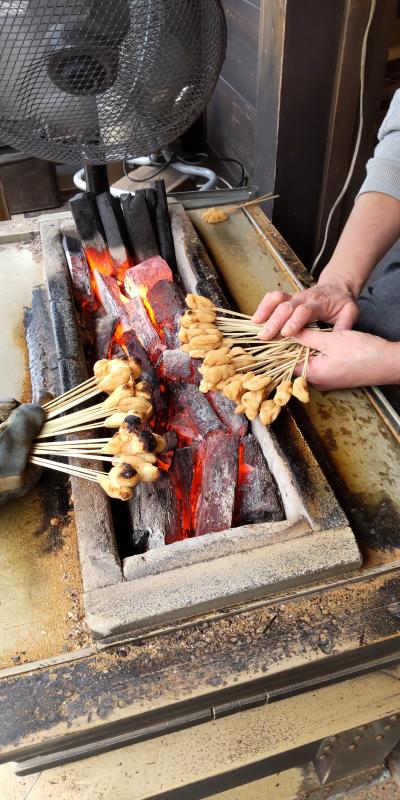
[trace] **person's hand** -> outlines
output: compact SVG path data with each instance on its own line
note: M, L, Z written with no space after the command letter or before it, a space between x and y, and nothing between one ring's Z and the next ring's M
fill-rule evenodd
M0 426L0 506L25 495L37 482L41 474L41 470L27 462L33 440L37 435L44 423L45 413L39 405L23 404L16 408Z
M310 358L307 370L307 380L321 391L325 391L335 389L400 383L400 343L387 341L379 337L355 331L320 332L320 331L305 330L296 336L296 340L305 346L318 350L319 354ZM301 373L302 367L295 371Z
M259 324L266 323L260 334L260 339L265 340L272 339L280 333L284 336L294 336L308 324L315 321L323 321L334 325L335 330L351 329L358 315L358 307L353 293L345 283L333 282L319 283L315 286L292 295L279 291L270 292L265 295L253 317L253 321Z

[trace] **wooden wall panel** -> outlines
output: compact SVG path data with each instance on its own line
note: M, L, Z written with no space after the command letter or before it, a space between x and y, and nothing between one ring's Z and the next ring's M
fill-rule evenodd
M257 114L256 119L254 168L253 177L263 193L275 190L276 160L278 140L279 117L286 20L287 0L263 0L260 15L258 58ZM272 209L272 203L264 205L264 210L270 217Z
M207 113L208 133L208 141L214 151L220 156L227 156L239 159L251 174L254 166L254 141L256 117L256 110L221 77L218 83L215 93L209 104ZM236 175L238 171L230 170Z
M225 0L224 7L227 23L228 43L226 60L222 72L223 78L235 89L255 108L257 101L258 40L260 11L253 3L246 0Z
M323 236L328 213L342 186L350 165L358 122L360 50L372 0L222 0L227 18L228 50L226 62L208 113L208 140L215 153L235 157L242 161L252 183L256 183L263 192L274 190L280 198L265 208L276 226L308 267L312 265ZM321 266L329 258L363 177L367 158L372 152L376 136L374 116L379 105L380 89L386 55L398 0L378 0L368 42L364 131L354 177L345 199L340 205L334 217L327 248Z
M331 102L336 72L337 56L341 36L343 12L347 0L321 0L317 3L313 0L288 0L286 12L283 68L279 115L279 140L277 153L275 190L280 196L274 205L273 221L300 258L308 266L312 261L314 249L314 233L318 214L320 191L323 175L326 145L330 124Z
M228 42L226 60L215 92L208 106L207 119L208 143L218 156L227 156L236 158L243 163L247 173L252 175L254 168L254 158L257 94L259 25L260 11L258 0L222 0L227 22ZM227 173L230 179L234 181L238 173L237 169L228 166Z

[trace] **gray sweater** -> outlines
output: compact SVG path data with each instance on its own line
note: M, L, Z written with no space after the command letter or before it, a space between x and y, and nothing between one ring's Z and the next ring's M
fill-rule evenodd
M389 340L400 341L400 239L374 270L358 299L359 313L356 329L378 335ZM379 142L373 157L367 164L367 175L359 194L367 192L377 192L392 196L400 201L400 89L394 96L387 115L378 133Z
M396 90L389 109L378 133L378 143L373 157L367 162L367 176L360 190L359 194L367 192L378 192L392 196L400 201L400 90Z

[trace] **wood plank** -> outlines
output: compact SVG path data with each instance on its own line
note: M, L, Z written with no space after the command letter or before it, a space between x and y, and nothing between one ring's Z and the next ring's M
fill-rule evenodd
M94 797L118 797L124 800L148 800L155 797L165 800L184 800L205 797L206 791L208 800L290 800L304 796L305 786L309 797L321 797L321 786L310 767L305 781L300 780L302 773L298 769L297 780L285 780L283 771L297 764L305 764L316 754L320 740L342 732L343 728L358 727L375 721L374 713L390 725L397 722L393 712L399 708L399 668L378 669L369 675L356 677L340 684L268 704L260 696L257 707L247 710L245 701L239 719L237 714L221 717L215 708L216 720L204 719L202 724L187 730L174 729L172 724L167 736L144 741L129 734L110 738L107 749L118 746L124 749L114 753L108 753L68 767L62 766L62 754L44 760L46 764L54 763L56 768L49 773L44 772L30 794L30 800L80 800L89 785ZM388 800L398 798L398 785L395 779L383 780L390 772L381 768L379 777L370 769L360 794L356 787L348 796ZM81 751L82 759L92 749L90 744L75 749L75 759ZM268 774L267 782L246 783ZM40 768L40 761L27 766ZM148 770L155 761L158 769ZM327 791L335 791L331 784ZM94 751L101 752L101 745Z
M2 699L1 760L32 756L44 745L51 749L51 739L61 737L52 747L57 749L75 745L83 731L96 740L119 731L135 731L160 719L164 720L189 711L194 712L264 691L277 698L299 692L303 684L311 691L329 681L352 677L373 664L376 658L398 658L400 620L389 608L399 599L400 578L398 574L367 576L314 588L291 598L278 597L258 607L228 612L219 619L196 622L179 630L165 630L159 635L124 643L125 658L118 657L119 645L77 660L45 666L9 677L0 675L0 690ZM381 704L368 700L366 713L350 724L359 725L380 715ZM390 685L390 711L396 707ZM65 704L73 687L73 702ZM299 715L303 726L305 717Z
M208 128L208 141L218 155L236 158L244 164L246 170L252 175L254 164L254 137L256 112L253 106L239 93L228 84L224 79L220 78L213 96L208 106L207 118Z
M287 0L270 0L261 4L259 27L257 93L256 105L257 111L255 130L254 172L253 177L263 193L273 191L275 184L276 158L278 142L278 132L284 44L285 23ZM269 211L272 207L270 203L265 206Z
M227 54L221 73L224 79L254 107L256 107L257 97L258 42L260 9L244 0L222 0L227 24Z

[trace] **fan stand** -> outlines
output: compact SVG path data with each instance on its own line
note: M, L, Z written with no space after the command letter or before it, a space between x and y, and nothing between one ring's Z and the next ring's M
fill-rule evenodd
M107 166L103 164L97 165L87 163L84 167L85 176L86 190L97 195L110 190L109 182L107 170Z

